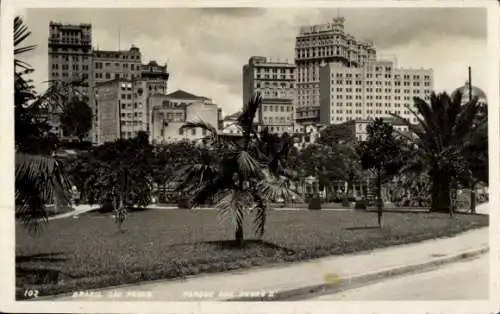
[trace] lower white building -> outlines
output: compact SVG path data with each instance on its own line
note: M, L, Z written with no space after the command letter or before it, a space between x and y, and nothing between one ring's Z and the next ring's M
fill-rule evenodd
M320 122L324 124L337 124L353 120L362 121L378 118L386 118L391 117L391 112L416 123L416 119L407 108L413 106L413 98L418 97L428 101L433 90L433 69L409 69L397 68L394 61L379 60L366 62L362 67L348 67L340 63L323 64L320 70Z

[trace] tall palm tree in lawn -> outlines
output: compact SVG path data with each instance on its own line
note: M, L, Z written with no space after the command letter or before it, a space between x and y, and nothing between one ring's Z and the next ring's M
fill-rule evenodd
M445 93L431 94L429 103L417 97L413 98L416 111L408 108L418 123L413 125L408 119L393 115L396 119L404 123L413 135L401 133L404 137L416 146L415 154L416 160L428 173L431 181L431 211L448 212L452 215L452 209L450 197L451 184L459 178L467 176L469 172L465 149L478 133L483 132L487 124L487 118L477 122L480 106L476 98L461 106L462 95L459 91L450 96Z
M235 245L242 245L244 238L244 219L248 212L255 211L254 222L258 236L264 235L269 200L286 199L299 196L290 187L281 163L272 158L265 151L262 136L258 131L253 119L262 103L261 95L257 95L250 99L237 119L237 126L241 132L242 136L230 136L218 133L217 129L213 126L204 122L189 122L183 125L182 128L198 128L205 129L208 133L209 144L213 152L217 152L219 161L215 164L205 163L201 165L190 167L191 171L179 173L184 179L178 188L189 192L193 205L205 204L208 200L215 200L216 206L222 219L232 218L235 225ZM277 150L269 147L269 152Z
M15 119L15 189L16 217L31 231L37 232L47 220L48 216L45 205L54 201L61 206L69 205L70 183L62 168L60 162L51 156L55 146L49 145L40 145L40 143L46 144L50 127L43 116L45 104L59 102L62 95L56 85L40 96L35 91L31 81L24 77L34 71L30 65L20 59L19 56L34 49L37 45L23 45L31 33L20 17L15 17L14 22L14 65Z

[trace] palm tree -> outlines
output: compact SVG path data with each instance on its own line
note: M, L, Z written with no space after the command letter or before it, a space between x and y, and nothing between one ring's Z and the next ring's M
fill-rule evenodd
M269 200L281 198L286 200L299 195L290 188L290 182L281 162L276 159L282 157L281 152L287 147L265 149L264 135L258 132L257 127L254 122L255 114L263 102L259 94L250 99L239 116L236 124L241 132L242 136L230 136L219 134L216 128L202 121L196 122L188 122L180 128L201 128L206 130L209 134L208 138L211 149L219 154L219 161L215 164L206 163L192 167L187 174L184 170L179 174L185 179L179 186L180 190L188 191L194 205L204 204L209 200L215 200L221 219L232 218L235 225L235 245L242 245L244 238L244 220L248 211L255 211L254 222L258 236L264 235Z
M15 161L16 168L15 173L15 187L16 217L31 231L37 232L48 219L48 215L45 205L52 202L62 206L69 205L70 185L68 178L65 174L59 161L52 157L54 146L40 145L48 136L49 126L43 115L44 111L43 105L52 102L58 102L61 96L55 87L41 95L37 95L30 80L25 79L25 75L34 71L30 65L19 59L19 55L35 49L36 45L23 45L24 41L28 38L31 33L20 17L15 17L14 22L14 52L15 126L15 142L16 146Z
M462 95L459 91L450 97L447 93L431 94L429 103L417 97L413 98L417 111L408 108L418 122L417 124L413 124L407 119L394 114L393 116L408 127L411 134L401 133L401 135L416 146L415 155L418 162L428 172L431 183L431 211L448 212L452 215L452 209L450 197L450 192L457 179L468 175L468 168L464 150L477 134L487 126L487 119L483 119L478 123L477 118L480 108L476 97L464 105L461 105Z

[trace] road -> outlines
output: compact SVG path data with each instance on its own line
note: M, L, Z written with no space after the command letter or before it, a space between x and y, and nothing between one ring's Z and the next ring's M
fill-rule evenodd
M385 280L377 283L329 295L318 296L308 299L309 301L333 300L356 301L385 301L428 300L432 301L443 300L460 300L467 299L471 300L488 299L489 283L489 263L488 254L471 260L446 265L423 273L419 273Z

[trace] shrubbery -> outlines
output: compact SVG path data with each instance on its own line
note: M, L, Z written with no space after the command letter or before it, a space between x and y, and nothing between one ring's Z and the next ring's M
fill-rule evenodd
M308 205L308 209L313 210L320 210L321 208L321 199L318 197L312 197L309 201Z

